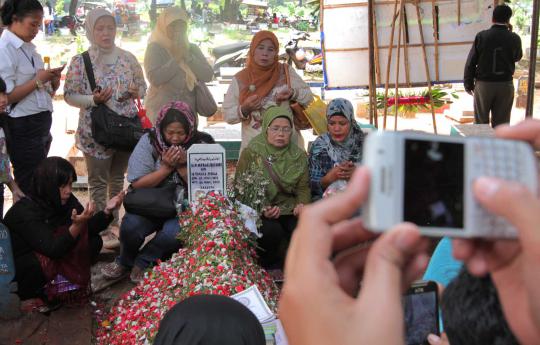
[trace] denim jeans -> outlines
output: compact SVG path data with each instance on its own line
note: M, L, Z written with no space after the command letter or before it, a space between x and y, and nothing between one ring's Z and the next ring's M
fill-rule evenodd
M121 246L120 255L117 261L124 266L130 268L135 265L144 270L159 259L166 260L181 247L181 242L176 238L180 230L180 226L178 222L178 218L166 219L149 218L126 212L122 220L120 228L120 238ZM142 248L140 248L146 237L154 232L156 232L156 236Z
M8 117L9 138L8 147L9 154L13 167L13 171L15 179L21 190L26 194L30 192L32 177L36 168L47 156L52 139L50 132L52 121L51 112L46 111L40 113L16 118Z

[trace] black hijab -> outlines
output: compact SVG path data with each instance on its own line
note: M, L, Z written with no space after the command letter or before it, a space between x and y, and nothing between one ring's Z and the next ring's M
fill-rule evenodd
M61 201L59 188L71 182L76 181L77 176L73 167L68 161L60 157L48 157L42 161L36 169L34 173L30 192L28 196L35 203L45 212L45 216L48 223L54 226L67 225L71 224L71 214L73 209L76 209L78 214L84 209L72 193L64 206Z
M254 314L238 301L228 297L216 295L197 295L189 298L177 304L166 313L160 324L154 345L266 345L263 328Z

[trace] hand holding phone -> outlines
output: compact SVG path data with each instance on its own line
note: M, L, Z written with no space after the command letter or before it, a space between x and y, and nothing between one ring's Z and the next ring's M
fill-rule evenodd
M107 103L106 102L111 98L113 90L109 87L103 89L100 87L96 87L96 89L93 93L93 99L95 104Z
M368 199L370 175L366 168L358 167L344 192L304 207L290 244L285 267L285 281L280 298L280 317L291 344L320 344L330 342L334 344L403 344L404 329L401 285L407 286L424 271L428 260L426 252L427 239L420 237L417 227L411 224L400 224L374 241L377 236L365 229L361 218L349 218Z
M63 64L62 66L54 68L49 69L51 72L56 73L61 73L64 69L66 66L66 64Z
M44 83L48 82L52 80L57 76L50 70L47 70L41 69L36 72L36 78L40 80L43 84Z
M349 161L345 161L339 164L338 177L340 179L349 180L352 175L353 174L355 165L351 162Z
M406 345L429 345L427 338L429 334L434 334L439 335L439 318L438 295L438 287L436 283L432 281L421 281L413 283L406 292L403 299L404 305L404 312Z

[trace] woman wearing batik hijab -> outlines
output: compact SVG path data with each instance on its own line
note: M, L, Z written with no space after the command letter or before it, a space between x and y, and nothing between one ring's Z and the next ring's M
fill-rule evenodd
M263 180L260 184L265 186L265 199L266 204L261 211L262 225L259 229L263 236L258 241L259 253L261 264L265 269L282 268L284 260L284 250L297 222L297 218L304 204L310 203L309 177L307 157L305 152L291 142L293 127L292 117L286 108L274 106L264 112L262 126L262 132L251 140L247 148L242 152L236 169L235 182L236 187L243 185L246 189L246 176L258 171L263 172ZM248 196L243 194L238 196L239 201L253 208L257 208Z
M166 313L160 324L154 345L262 345L266 344L263 328L253 313L241 303L229 297L214 295L197 295L189 298L177 304Z
M309 160L310 183L313 200L320 199L328 186L338 180L349 180L355 168L355 164L361 163L362 157L363 142L365 135L360 128L354 117L354 111L351 102L342 98L338 98L331 101L327 108L327 124L328 132L318 137L313 143L310 149Z
M213 77L213 70L197 45L190 43L188 39L188 15L186 11L178 7L171 7L164 10L158 17L156 26L150 37L144 60L144 67L150 86L147 97L145 99L145 104L149 118L154 123L159 111L167 102L176 100L187 103L195 113L196 109L195 85L198 81L209 82Z
M90 196L96 206L97 210L103 210L107 199L115 195L123 189L124 178L130 153L106 148L95 141L92 136L91 125L91 109L98 104L104 103L117 114L128 117L138 116L134 99L145 96L146 86L141 66L133 54L119 48L115 44L116 26L114 18L110 12L102 8L89 11L85 19L86 35L90 43L89 53L93 68L97 89L91 90L81 53L72 58L67 74L64 89L64 97L67 103L80 109L78 126L76 134L76 146L83 153L88 171L88 180ZM118 246L118 214L115 214L109 238L103 245L107 248L112 248Z
M155 125L150 132L142 136L135 148L129 160L127 178L133 189L159 187L165 184L175 184L177 196L182 193L187 197L185 190L187 174L186 153L190 146L197 143L214 143L213 138L206 133L197 131L196 117L189 106L185 102L173 101L165 105L160 111ZM127 212L122 220L120 231L121 250L120 255L115 261L105 266L102 270L103 275L109 279L117 279L131 270L130 279L136 283L142 280L144 270L152 265L158 260L166 260L181 247L177 238L180 228L177 216L167 219L144 216ZM146 237L156 231L155 237L141 248Z
M261 133L262 115L266 109L272 106L282 106L292 115L290 108L290 100L296 101L305 107L314 99L309 87L295 71L292 67L278 63L279 43L277 38L271 31L260 31L252 38L246 68L235 75L225 96L223 104L223 110L225 121L231 124L242 123L242 150L247 146L252 138ZM294 130L291 138L294 143L304 150L304 144L300 131ZM286 68L290 77L290 85L288 85L286 75Z

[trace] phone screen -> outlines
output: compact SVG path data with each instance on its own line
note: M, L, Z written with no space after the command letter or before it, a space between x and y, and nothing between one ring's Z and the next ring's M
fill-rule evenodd
M428 344L427 338L430 333L439 335L438 322L438 312L437 295L435 291L432 290L419 293L411 293L404 296L404 313L405 323L406 345L419 345Z
M464 215L464 144L414 139L406 139L405 143L404 210L404 221L408 221L423 227L439 227L459 229L463 229Z

